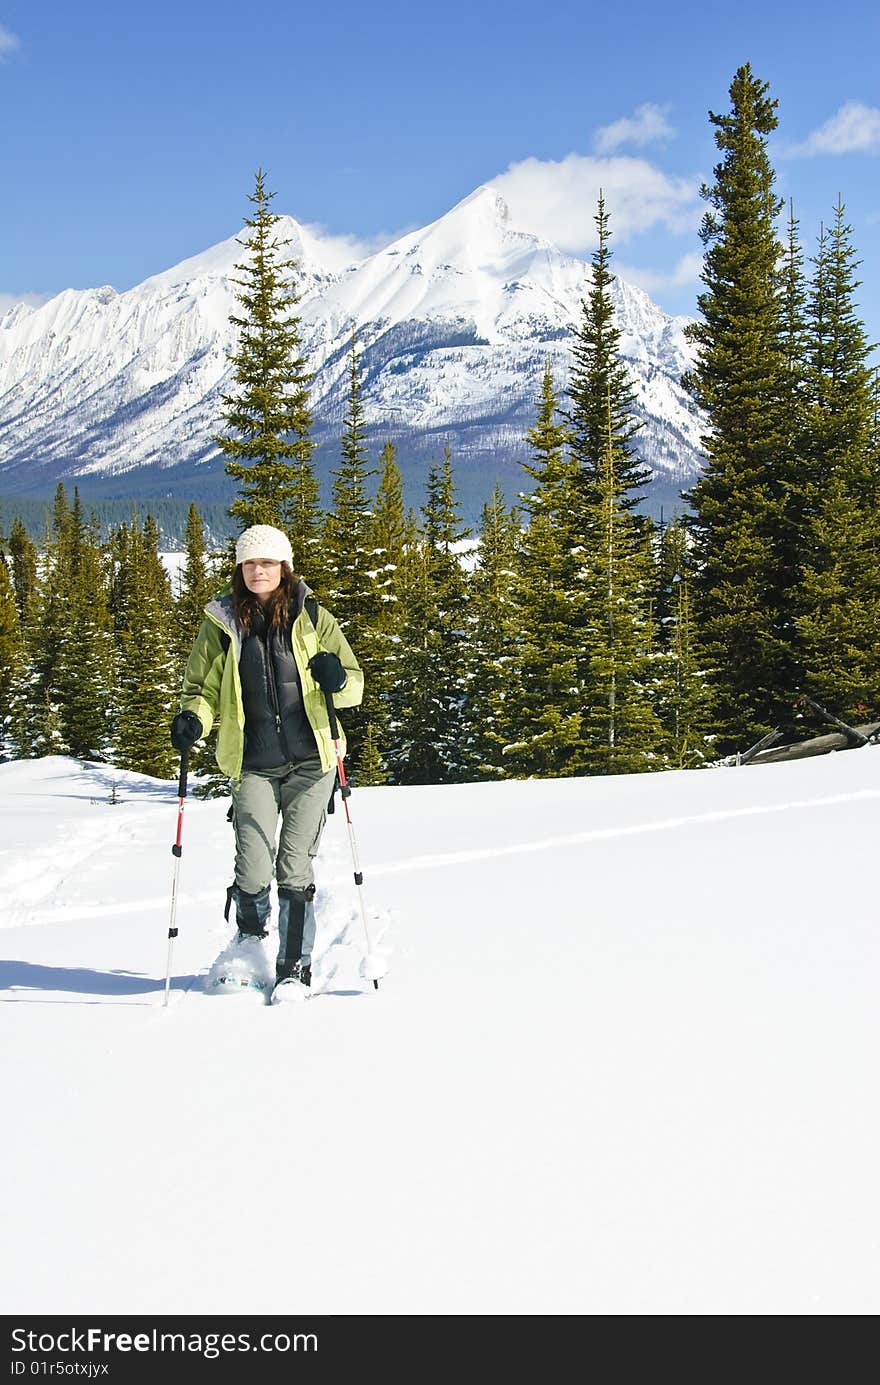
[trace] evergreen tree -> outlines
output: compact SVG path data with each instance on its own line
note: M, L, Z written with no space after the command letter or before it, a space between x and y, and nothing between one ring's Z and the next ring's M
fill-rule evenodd
M644 771L661 767L662 728L654 708L659 685L659 668L653 651L654 635L651 613L654 582L652 559L636 519L626 507L616 473L616 453L609 393L605 455L596 480L598 502L591 527L593 541L586 557L585 584L590 627L587 649L589 656L589 708L584 729L583 763L589 773L608 774Z
M0 760L12 751L10 702L12 692L20 675L22 654L19 615L11 576L5 552L0 551Z
M746 747L775 725L789 725L799 669L794 610L799 576L791 560L788 532L781 517L793 483L784 325L783 252L774 225L782 204L774 190L775 176L767 154L767 136L777 127L776 102L769 99L767 86L745 65L738 70L730 87L731 111L726 115L709 114L722 160L714 168L714 183L701 189L709 205L700 232L705 250L698 320L688 331L697 348L696 368L684 381L709 419L709 432L702 438L707 466L691 493L696 564L694 586L698 617L706 649L713 694L713 713L722 752Z
M641 426L634 417L635 397L629 372L620 352L620 330L617 325L612 290L615 278L610 269L611 258L609 217L600 191L596 221L599 242L591 260L591 283L587 297L581 302L582 316L573 338L573 362L568 390L570 405L564 417L569 430L572 456L579 467L584 529L589 526L589 517L598 502L599 476L605 465L608 402L610 397L616 499L628 510L638 504L638 491L650 478L650 471L640 464L631 441Z
M362 631L374 619L376 600L376 583L372 545L372 510L367 488L369 479L377 473L368 464L356 340L352 338L349 366L349 392L348 411L343 422L340 466L333 471L332 506L325 523L325 556L328 603L353 646Z
M74 490L74 505L62 524L54 587L56 599L64 607L61 619L57 621L57 648L54 663L54 693L58 706L63 739L69 754L100 762L109 759L112 749L111 711L114 703L115 651L108 605L107 576L97 522L86 523L78 491Z
M531 493L521 493L520 502L530 521L521 536L512 589L511 627L513 640L505 681L496 689L486 733L497 741L507 773L516 777L561 777L576 773L580 765L585 700L583 659L585 616L581 575L585 555L577 523L579 468L569 451L569 433L564 423L559 421L559 403L549 362L544 371L535 427L526 434L533 460L522 465L535 484Z
M838 198L833 229L829 235L821 234L808 336L809 356L809 382L813 411L812 426L821 443L823 457L822 480L847 458L863 457L866 469L865 486L871 489L871 447L874 435L876 374L868 363L873 346L869 344L855 305L855 292L861 282L854 277L859 264L852 242L852 227L845 222L845 206Z
M387 775L383 758L390 739L389 716L389 695L394 680L403 614L402 596L407 550L415 547L417 525L415 517L406 513L404 506L403 478L397 463L394 445L390 441L385 444L380 457L381 472L372 514L369 544L375 571L374 588L375 607L371 616L366 668L371 690L369 698L370 718L367 727L372 744L368 752L366 738L358 768L358 784L387 782ZM365 762L370 753L383 763L382 778Z
M803 593L805 612L800 619L808 660L805 689L844 720L863 722L880 718L880 485L876 479L873 499L863 500L857 496L853 476L843 463L834 470L824 490L821 508L813 523L815 562L805 570Z
M422 507L423 523L417 544L405 563L404 615L391 699L391 740L387 760L395 784L433 784L459 782L464 776L462 737L463 683L463 652L466 619L465 576L456 546L470 533L461 523L455 489L450 450L446 447L442 462L431 467L427 482L426 504Z
M490 500L483 506L479 534L478 562L469 583L468 622L469 637L465 647L465 683L467 694L465 721L465 761L469 779L498 779L506 774L496 720L507 689L515 633L514 625L513 589L521 530L517 508L508 509L501 486L497 484Z
M370 545L375 559L377 572L375 583L377 606L377 623L380 630L393 632L399 622L397 618L399 573L406 545L412 537L405 510L403 480L396 458L394 443L387 441L380 456L380 477L372 513Z
M188 513L184 544L185 559L180 575L180 582L174 605L174 650L176 666L176 684L180 687L190 651L204 616L205 608L214 595L225 585L220 565L223 560L209 555L202 516L195 504L191 504ZM228 781L217 769L215 758L217 728L215 725L205 741L197 743L189 755L189 770L198 781L193 789L194 797L224 796L228 791Z
M250 255L236 267L242 276L234 280L243 312L229 319L239 330L238 348L228 356L234 368L235 393L222 396L222 415L228 431L213 438L226 458L225 471L240 484L240 493L230 507L230 514L240 521L242 529L253 524L272 524L289 535L298 565L313 578L317 563L317 486L311 464L313 448L309 402L310 377L303 357L300 320L295 310L299 301L292 277L298 266L294 260L283 258L283 247L290 243L276 232L281 218L270 210L274 194L266 190L264 171L258 169L253 196L254 214L244 220L251 234L241 242Z
M695 619L692 586L692 571L686 522L678 517L661 535L658 559L660 596L658 606L660 630L661 682L656 708L665 731L664 757L670 768L695 768L704 763L711 749L707 688Z
M117 561L113 606L119 649L119 702L116 730L115 762L123 768L164 779L173 777L177 758L170 744L169 725L178 705L179 689L178 669L174 655L174 624L170 580L158 552L159 531L152 516L148 515L141 531L136 519L131 526L122 526L114 544Z
M376 742L373 724L368 722L365 730L357 768L357 782L360 787L380 786L388 782L388 773L382 756Z
M65 738L62 712L58 694L56 673L59 652L68 622L69 571L73 537L73 521L65 487L61 482L56 488L37 565L36 585L27 589L27 617L23 625L23 657L19 676L10 698L10 736L18 758L36 758L52 754L68 754L70 748Z
M880 712L880 543L880 456L876 424L876 376L868 364L871 349L855 306L857 262L843 204L839 197L832 232L821 231L809 315L808 351L812 433L815 447L799 625L804 645L805 689L842 716L865 720Z
M349 404L343 427L340 467L333 472L332 507L326 518L324 549L328 604L364 669L372 670L377 660L378 607L377 560L373 548L372 512L366 484L377 473L368 465L356 339L352 338L349 368ZM366 726L381 721L378 691L370 676L365 676L364 700L359 707L348 711L344 722L353 769L355 779Z
M10 529L9 554L11 577L20 623L25 626L29 621L35 601L38 582L38 550L30 538L22 520L16 516Z

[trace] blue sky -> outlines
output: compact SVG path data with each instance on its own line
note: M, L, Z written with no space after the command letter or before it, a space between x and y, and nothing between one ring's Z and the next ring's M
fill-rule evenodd
M868 0L793 3L745 0L721 13L704 3L556 6L451 0L425 13L410 0L369 6L350 3L167 3L128 7L113 1L0 0L0 173L6 204L0 224L0 302L108 283L122 290L240 230L256 167L265 167L277 209L339 237L340 258L377 248L401 232L431 222L482 183L498 182L517 222L586 257L591 250L596 192L603 186L614 232L615 267L671 312L693 312L698 287L700 182L710 177L716 155L707 111L725 112L735 68L748 60L779 102L780 126L770 145L781 196L793 198L807 255L841 193L861 258L859 302L872 339L880 339L880 7Z

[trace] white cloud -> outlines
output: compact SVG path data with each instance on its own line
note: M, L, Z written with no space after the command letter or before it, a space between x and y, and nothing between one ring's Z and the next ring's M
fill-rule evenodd
M676 132L666 119L666 109L650 103L643 103L637 107L633 116L622 118L598 130L594 140L594 146L598 154L609 154L624 144L634 144L642 148L648 144L667 141Z
M404 230L392 233L378 233L372 236L363 238L348 234L337 234L329 232L319 223L301 224L302 230L319 242L321 260L332 272L338 272L386 247L399 237L415 227L408 227Z
M2 25L0 25L0 62L6 57L6 55L16 50L20 45L19 39Z
M614 272L622 279L641 288L651 295L678 288L685 288L699 283L703 264L703 255L698 252L689 252L681 257L671 272L660 272L645 268L618 263L614 267Z
M0 291L0 316L4 315L8 310L18 304L22 304L34 308L38 307L49 300L50 295L41 295L33 293L18 294Z
M789 155L804 157L825 154L835 155L853 152L880 152L880 108L868 106L858 102L847 102L829 120L808 135L804 141L787 149Z
M695 231L701 220L698 179L671 178L645 160L626 156L606 158L570 154L560 161L542 161L532 158L513 164L490 182L507 201L515 225L547 239L573 254L593 249L596 238L594 220L599 192L603 191L614 244L622 244L634 236L659 225L676 234Z

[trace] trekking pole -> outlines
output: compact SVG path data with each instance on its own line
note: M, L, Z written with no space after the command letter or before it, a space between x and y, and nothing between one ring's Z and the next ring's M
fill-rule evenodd
M168 947L165 985L164 1006L168 1005L173 943L178 931L175 924L176 916L179 870L182 853L182 831L184 803L186 793L189 750L184 750L181 755L180 773L178 787L178 807L176 840L172 847L172 853L175 859L173 876L170 923L168 933Z
M347 782L342 758L339 747L338 726L331 693L326 692L325 697L336 758L342 800L344 805L354 869L354 879L358 889L358 895L366 942L366 953L362 969L364 977L373 981L374 988L378 989L379 979L386 974L387 964L384 958L373 953L362 888L363 874L361 870L355 836L348 805L351 789Z

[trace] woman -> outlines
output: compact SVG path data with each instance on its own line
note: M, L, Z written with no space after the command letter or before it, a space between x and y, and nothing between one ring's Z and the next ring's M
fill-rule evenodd
M235 881L229 892L235 902L239 944L261 951L270 915L270 881L276 877L279 908L276 986L308 987L311 983L311 953L314 940L314 866L337 769L326 695L340 708L359 705L363 692L363 674L334 617L316 602L305 582L293 575L292 549L286 534L270 525L254 525L237 538L232 586L208 604L185 670L179 712L171 724L171 744L183 754L218 723L217 766L231 779L235 836ZM344 755L344 734L339 726L338 745ZM225 980L236 980L236 968L230 968ZM239 984L245 981L245 969L238 969ZM279 814L282 828L275 850Z

